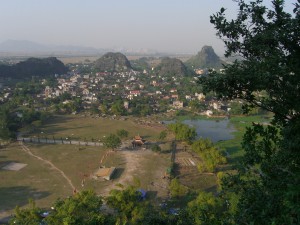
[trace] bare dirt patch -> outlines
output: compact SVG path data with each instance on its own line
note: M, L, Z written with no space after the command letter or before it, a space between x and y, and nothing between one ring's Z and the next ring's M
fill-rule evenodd
M123 145L121 149L115 153L118 154L123 158L124 162L121 166L123 170L118 178L111 181L108 186L103 189L100 194L105 196L108 195L110 190L118 188L116 185L121 184L125 187L134 183L135 178L139 180L141 184L141 188L145 189L153 198L164 198L168 197L168 188L169 180L163 178L165 172L169 165L170 155L167 155L155 153L150 150L140 148L131 150Z

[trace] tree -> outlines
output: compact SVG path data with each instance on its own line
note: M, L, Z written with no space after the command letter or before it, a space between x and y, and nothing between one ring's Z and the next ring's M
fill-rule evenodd
M167 132L168 131L164 130L160 132L159 136L159 140L163 140L162 141L167 137Z
M15 214L13 218L9 221L9 224L26 225L39 225L42 219L41 215L40 217L41 209L37 207L36 207L35 203L31 198L29 201L29 206L28 208L20 209L20 207L18 205L15 209Z
M203 103L198 100L191 100L188 104L188 105L191 109L193 111L197 112L203 110L207 109L206 108L205 103Z
M108 113L108 109L106 104L104 103L100 105L99 108L100 112L103 114L107 114Z
M113 104L111 108L111 112L116 115L124 115L126 112L126 110L122 102L123 101L117 101L114 103Z
M121 190L114 189L110 192L110 196L106 198L107 204L110 207L117 210L118 220L123 224L136 224L134 223L130 223L130 221L134 221L141 220L145 217L145 206L144 202L140 201L141 197L141 192L137 191L137 187L133 186L128 186L130 187L124 188Z
M180 197L184 196L187 192L187 188L185 186L181 185L178 179L176 178L172 179L171 181L169 189L170 188L171 197L174 198Z
M121 130L117 130L117 135L121 138L127 138L129 133L128 131L124 129L119 129Z
M193 224L198 225L206 225L217 224L221 224L223 212L223 201L219 198L216 197L211 193L200 192L195 200L192 201L188 203L188 207L187 209L189 217L193 218Z
M62 224L75 225L84 224L91 225L95 224L104 225L115 224L115 218L111 215L107 215L100 211L102 204L102 198L98 196L92 191L83 191L79 192L72 196L63 200L57 200L54 205L54 209L45 220L47 224Z
M17 130L19 126L19 124L17 124L16 117L12 115L12 112L14 108L15 107L8 104L5 104L1 106L0 111L0 140L8 140L14 137L15 137L15 133Z
M119 137L118 136L114 134L110 134L110 135L104 138L103 141L103 145L107 148L111 148L113 150L121 145L121 141Z
M151 149L153 152L161 152L161 147L158 145L156 144L152 146Z
M170 124L168 125L168 129L174 132L176 139L181 141L185 141L189 143L193 140L194 140L197 134L196 133L195 128L191 128L187 125L182 123L176 123L174 124Z
M192 143L192 150L196 152L202 159L202 162L198 165L198 169L202 172L206 171L210 172L214 172L216 168L218 165L226 163L226 159L221 153L213 144L210 139L204 139L200 138L200 139Z
M273 0L271 10L264 5L262 0L257 0L247 3L242 0L237 0L239 8L236 20L227 21L225 14L226 10L222 8L219 12L211 16L211 20L218 32L217 35L222 38L226 46L226 56L238 55L242 57L242 61L236 61L231 65L226 65L223 75L213 71L208 77L200 79L206 91L215 91L221 99L240 99L244 100L243 109L247 113L251 108L256 107L272 112L274 116L271 125L266 126L255 124L247 129L242 144L245 154L236 175L227 176L223 183L224 193L236 192L238 196L237 210L233 215L233 221L237 224L296 224L300 222L300 156L299 152L300 136L300 93L299 89L300 77L300 1L294 4L294 9L292 15L284 11L284 0Z

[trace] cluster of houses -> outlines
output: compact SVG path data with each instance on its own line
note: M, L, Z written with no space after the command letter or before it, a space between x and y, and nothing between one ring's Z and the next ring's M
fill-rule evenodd
M57 86L53 87L47 86L44 88L43 92L32 97L43 100L47 99L56 98L66 93L73 97L76 97L81 99L85 106L84 108L89 108L89 105L105 100L109 99L113 96L123 100L125 109L129 109L131 101L138 98L147 98L152 100L149 102L149 106L154 108L157 107L158 102L163 101L167 102L169 108L180 109L188 105L188 101L197 100L202 102L206 101L207 109L206 114L209 115L213 113L213 110L223 110L223 103L215 100L210 100L208 103L206 97L203 93L191 92L186 88L187 84L183 85L183 77L177 76L165 76L157 75L150 71L149 72L145 70L141 72L131 70L127 72L99 72L87 74L81 74L74 69L73 71L61 76L56 76ZM3 100L8 99L11 94L12 90L6 92L2 92L2 96L0 96L0 101ZM195 79L191 77L188 86L197 86ZM46 84L46 80L42 80L42 84Z

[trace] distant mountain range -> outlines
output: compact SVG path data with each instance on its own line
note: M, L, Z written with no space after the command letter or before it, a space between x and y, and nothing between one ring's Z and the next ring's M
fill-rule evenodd
M128 71L133 69L131 64L130 62L124 54L120 53L115 53L109 52L104 55L100 58L94 62L94 67L97 71L102 72L123 72ZM194 74L194 72L188 68L183 64L181 60L174 58L164 57L160 59L160 63L155 67L155 72L159 75L182 76L186 76ZM149 68L148 64L145 68ZM147 64L146 60L144 63Z
M32 53L39 54L51 53L62 54L74 53L89 54L96 54L103 53L107 51L106 49L98 49L90 47L75 46L53 45L46 45L24 40L8 40L1 43L0 44L0 53L13 53L28 54Z
M176 58L164 57L159 59L160 63L155 67L155 72L159 75L184 76L194 75L194 69L203 68L201 69L211 68L218 69L222 68L222 64L225 64L215 53L211 46L204 46L200 52L196 55L192 57L184 63L180 60ZM118 52L118 53L109 52L105 54L94 63L94 67L97 71L106 72L122 72L131 70L133 68L130 62L124 54ZM147 58L145 58L143 63L145 67L143 68L148 68L147 62ZM134 66L136 66L136 62L134 62Z
M128 54L155 55L159 53L154 50L144 49L138 49L138 50L122 48L106 48L108 49L101 48L85 47L81 46L69 45L47 45L25 40L8 40L0 43L0 54L12 54L40 55L62 54L69 55L75 54L80 55L96 55L103 54L107 52L120 52Z

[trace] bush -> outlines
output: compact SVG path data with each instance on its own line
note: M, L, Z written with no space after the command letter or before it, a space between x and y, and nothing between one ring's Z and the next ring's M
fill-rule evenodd
M127 130L123 129L117 131L117 135L121 138L127 138L129 133Z
M158 145L156 144L152 146L151 149L153 152L161 152L161 147Z

